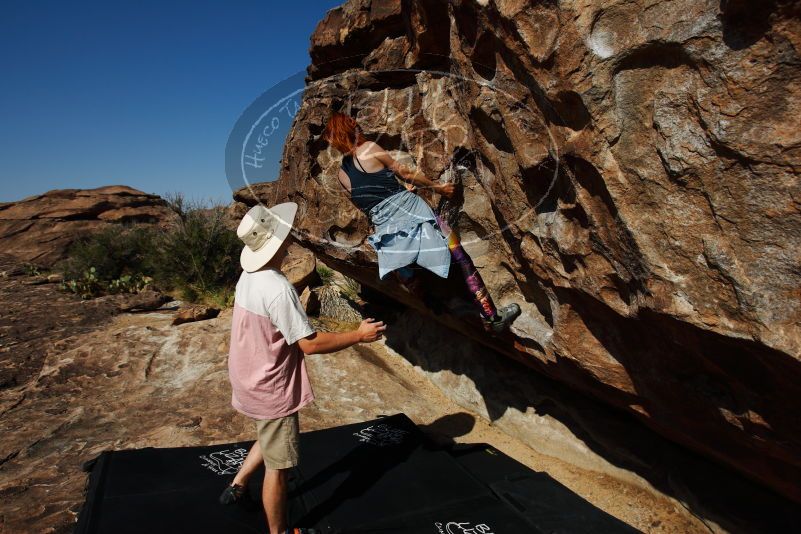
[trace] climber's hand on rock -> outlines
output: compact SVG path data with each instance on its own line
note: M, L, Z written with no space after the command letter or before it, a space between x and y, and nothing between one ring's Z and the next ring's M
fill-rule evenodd
M455 187L453 183L445 183L441 184L436 184L434 188L436 192L443 196L447 198L451 198L455 191Z
M382 321L377 321L373 318L368 318L362 321L357 331L359 336L360 342L366 343L376 341L382 337L382 332L387 328Z

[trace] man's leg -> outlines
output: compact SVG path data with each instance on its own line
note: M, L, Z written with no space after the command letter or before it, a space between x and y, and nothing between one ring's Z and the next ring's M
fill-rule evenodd
M286 509L287 493L287 469L267 469L265 472L262 495L263 504L268 523L270 534L285 534L287 527Z
M299 440L298 412L289 415L278 419L258 421L257 426L258 441L265 468L265 473L262 494L262 500L269 529L271 534L284 534L287 528L287 478L288 469L298 464L299 454L298 448Z
M246 486L250 478L263 462L261 450L258 441L255 441L246 458L235 477L232 483L241 486Z
M224 505L230 505L236 503L245 496L247 484L250 478L262 462L262 453L258 441L256 441L250 450L243 463L231 483L225 487L219 498L219 502Z

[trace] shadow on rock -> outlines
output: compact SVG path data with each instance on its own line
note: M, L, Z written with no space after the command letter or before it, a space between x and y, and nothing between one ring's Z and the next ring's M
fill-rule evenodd
M485 417L539 452L556 457L589 470L609 471L607 463L642 477L657 490L682 502L694 516L706 523L713 522L731 531L782 530L801 520L801 511L792 502L728 469L663 438L647 428L627 413L613 409L530 370L526 367L435 323L416 310L381 309L381 303L372 303L374 316L387 322L386 344L425 372L433 382L463 406L486 406ZM474 422L469 414L456 414L433 423L425 430L434 435L452 439L470 431ZM590 449L591 453L571 454L568 437L560 442L559 433L563 427Z
M427 425L420 425L421 430L437 443L444 446L456 444L455 438L469 434L475 426L475 416L465 412L460 413L450 414L442 417Z

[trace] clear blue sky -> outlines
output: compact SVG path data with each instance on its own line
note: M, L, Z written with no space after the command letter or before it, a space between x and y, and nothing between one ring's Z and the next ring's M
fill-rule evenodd
M0 3L0 201L11 201L56 188L89 188L119 183L153 193L182 192L190 198L229 201L231 193L224 172L224 146L235 122L248 105L273 85L307 67L310 34L328 10L344 0L244 1L175 1L83 2L19 0Z

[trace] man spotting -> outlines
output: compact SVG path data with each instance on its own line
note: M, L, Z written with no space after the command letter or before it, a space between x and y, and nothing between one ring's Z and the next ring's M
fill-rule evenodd
M287 202L268 208L259 204L250 209L239 225L236 233L245 244L239 259L243 270L236 287L228 365L232 392L232 406L241 413L255 420L257 439L236 476L220 497L221 504L230 504L242 498L249 478L263 461L265 468L262 499L270 534L281 534L310 532L301 528L288 528L286 515L287 471L298 464L299 410L314 400L314 394L306 371L304 355L335 352L361 342L371 342L380 338L386 327L372 318L365 319L356 330L338 333L316 332L310 323L294 288L279 269L293 238L290 233L298 204Z

